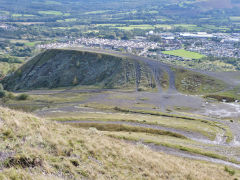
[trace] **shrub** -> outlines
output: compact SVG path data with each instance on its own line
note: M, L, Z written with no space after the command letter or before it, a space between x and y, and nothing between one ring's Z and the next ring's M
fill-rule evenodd
M15 99L15 97L13 93L9 92L8 92L6 97L10 99Z
M3 86L0 82L0 90L4 90Z
M26 94L22 94L18 96L17 99L18 100L27 100L29 97L30 96Z
M233 176L235 174L235 170L233 170L229 168L226 166L225 166L224 170L229 173L229 174Z
M6 91L2 90L0 90L0 98L2 98L6 96Z
M213 95L206 95L205 98L211 98L215 99L220 102L224 101L229 102L234 102L236 99L232 97L217 95L211 94Z

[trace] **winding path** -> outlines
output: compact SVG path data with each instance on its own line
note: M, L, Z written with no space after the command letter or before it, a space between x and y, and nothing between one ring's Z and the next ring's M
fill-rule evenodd
M177 156L187 158L204 161L220 164L222 164L228 166L232 166L232 167L240 169L240 165L230 162L219 159L213 158L206 156L201 155L193 153L188 153L190 152L183 151L176 149L164 146L152 144L152 143L137 142L129 141L125 141L127 142L135 145L139 143L143 144L147 147L155 151L161 152L165 152L164 153Z

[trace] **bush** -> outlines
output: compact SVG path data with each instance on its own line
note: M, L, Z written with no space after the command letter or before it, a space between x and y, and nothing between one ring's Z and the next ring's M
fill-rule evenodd
M205 98L210 98L215 99L220 102L224 101L229 102L234 102L237 100L235 98L226 96L216 95L212 94L214 95L206 95Z
M18 100L27 100L29 97L30 96L26 94L22 94L18 96L17 99Z
M0 82L0 90L4 90L3 86Z
M2 90L0 90L0 98L2 98L6 96L6 91Z
M224 170L230 174L232 177L235 173L235 170L233 170L229 168L226 166L225 166Z
M10 99L15 99L15 97L13 93L12 92L8 92L6 97Z

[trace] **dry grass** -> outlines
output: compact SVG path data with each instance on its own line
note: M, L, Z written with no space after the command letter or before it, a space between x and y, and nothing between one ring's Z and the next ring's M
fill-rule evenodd
M0 179L79 179L83 178L94 179L202 179L233 179L234 177L224 170L223 166L175 157L160 153L154 152L147 148L131 145L124 142L104 135L95 129L86 130L65 125L57 124L40 119L28 114L3 108L0 108L0 143L1 161L0 165L3 169L0 173ZM4 152L6 156L3 158Z

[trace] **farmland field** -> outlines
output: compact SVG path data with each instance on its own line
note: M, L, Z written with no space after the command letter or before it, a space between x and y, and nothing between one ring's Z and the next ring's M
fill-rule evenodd
M100 11L94 11L83 13L85 14L89 14L87 15L92 14L102 14L108 12L106 9L106 11L104 10Z
M63 15L63 13L59 11L39 11L39 14L48 15L59 15L57 16L62 15Z
M232 21L240 21L240 16L231 16L230 19Z
M197 53L189 51L187 51L183 49L178 49L180 50L166 51L163 52L164 54L176 56L188 59L200 59L206 56L203 55L198 53Z

